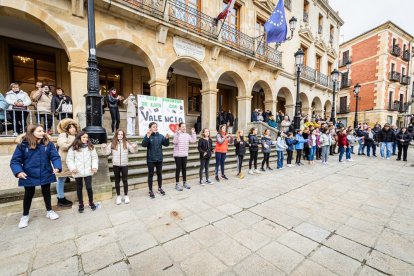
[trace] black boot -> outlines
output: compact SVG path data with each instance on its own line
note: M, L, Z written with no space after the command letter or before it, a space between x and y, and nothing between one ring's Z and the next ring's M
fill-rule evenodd
M73 203L74 202L72 202L68 200L64 197L65 198L58 198L58 206L61 207L71 207Z
M90 202L89 205L93 212L94 211L95 211L97 207L96 206L94 203L95 202Z
M79 213L83 213L84 211L84 205L83 204L79 204L79 208L78 209Z

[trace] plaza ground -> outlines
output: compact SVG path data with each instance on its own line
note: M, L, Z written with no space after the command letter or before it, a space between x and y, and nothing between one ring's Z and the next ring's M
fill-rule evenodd
M116 206L113 199L102 202L102 207L93 213L88 207L84 214L79 214L75 208L58 212L61 217L55 221L46 220L44 210L32 210L29 228L18 230L17 225L21 214L0 213L0 275L201 275L385 275L414 275L414 269L414 155L411 147L409 154L409 162L388 161L377 158L354 157L355 162L338 163L336 155L325 168L321 165L294 167L253 176L248 175L242 181L229 172L230 180L203 187L191 179L192 189L181 192L175 191L173 185L165 185L166 197L156 193L156 199L148 198L146 189L130 191L131 204Z

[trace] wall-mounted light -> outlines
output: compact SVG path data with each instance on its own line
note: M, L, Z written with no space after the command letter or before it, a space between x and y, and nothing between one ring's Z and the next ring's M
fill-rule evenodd
M169 68L167 74L167 79L170 80L172 79L173 71L174 73L174 68L170 67Z

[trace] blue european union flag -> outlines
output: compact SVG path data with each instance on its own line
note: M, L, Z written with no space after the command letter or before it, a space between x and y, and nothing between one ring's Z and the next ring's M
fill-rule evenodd
M275 42L280 43L286 40L287 32L287 27L285 13L283 0L279 0L279 1L276 7L268 20L265 24L264 27L267 37L267 43Z

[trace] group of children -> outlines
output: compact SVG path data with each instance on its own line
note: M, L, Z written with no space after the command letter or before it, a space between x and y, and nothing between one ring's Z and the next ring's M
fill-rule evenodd
M59 217L51 208L50 184L57 181L58 201L58 206L71 206L72 202L65 199L63 191L63 185L69 175L75 179L79 204L78 211L84 213L83 188L85 182L90 208L94 211L97 207L93 200L92 177L98 170L98 155L95 147L91 142L87 133L79 130L77 123L71 119L66 119L61 122L60 133L58 140L58 151L41 125L31 125L17 146L10 163L12 171L19 180L19 185L25 188L23 215L19 224L19 229L28 226L30 205L34 194L35 186L41 186L46 206L48 218L55 219ZM274 146L277 153L277 164L276 169L283 170L284 152L287 151L287 166L292 167L293 153L296 149L296 165L303 165L301 159L305 142L309 147L309 153L307 157L310 164L314 164L315 152L321 148L322 163L327 165L329 150L333 140L330 129L325 128L320 132L314 129L307 130L307 139L303 136L302 130L298 130L294 136L292 132L279 132L276 140L272 139L267 128L259 140L257 128L251 128L247 137L241 129L237 131L236 137L227 133L225 125L221 125L217 134L215 148L208 129L203 129L197 146L200 158L199 181L201 185L214 183L209 179L209 170L210 160L215 154L215 178L217 182L228 179L225 173L225 161L229 148L229 144L234 144L237 161L237 176L242 179L244 175L242 171L244 158L249 148L249 174L253 175L269 170L273 170L270 165L270 155ZM115 178L116 204L129 203L128 190L128 154L137 152L138 145L127 140L126 134L122 129L117 130L111 143L99 145L103 154L112 155L113 170ZM151 122L147 133L144 137L141 145L147 149L148 180L149 196L155 198L152 185L154 173L157 172L158 192L165 195L162 185L163 148L170 145L169 135L159 134L157 123ZM192 188L186 181L186 170L189 151L189 144L197 142L195 130L191 129L191 135L186 132L186 125L180 122L179 127L173 138L174 150L173 154L176 165L176 190L181 191ZM355 143L355 137L348 141L346 132L338 133L339 161L346 150L346 158L350 160L350 144ZM263 154L260 171L258 169L258 158L260 150ZM122 179L125 196L121 196L120 185ZM180 173L184 184L180 184ZM221 174L219 178L219 168Z

